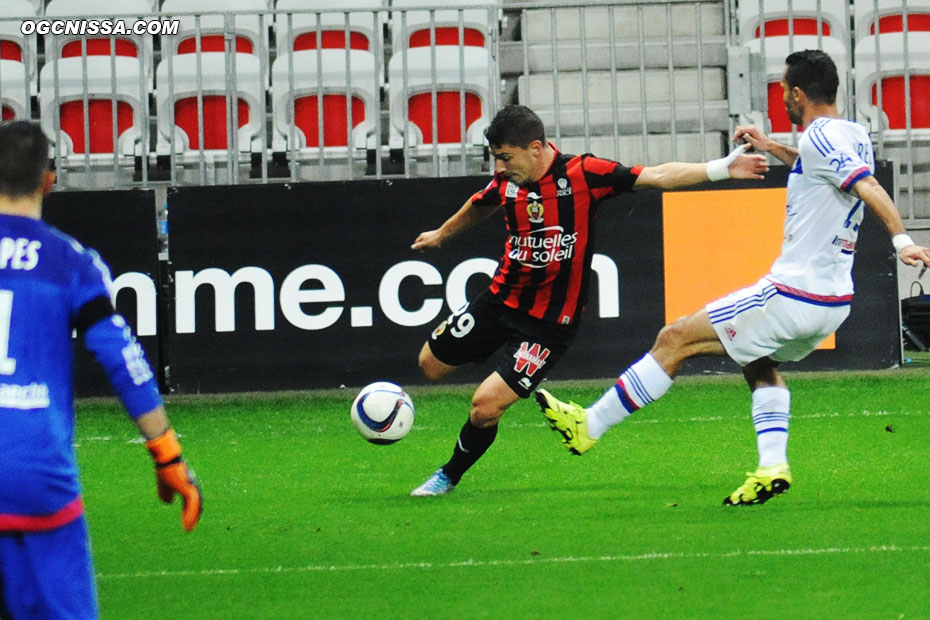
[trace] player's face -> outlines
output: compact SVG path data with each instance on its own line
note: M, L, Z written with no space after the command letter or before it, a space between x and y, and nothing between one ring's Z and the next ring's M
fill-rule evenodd
M534 174L539 156L541 152L541 145L539 141L534 141L526 148L509 145L502 145L498 147L490 146L490 152L495 161L495 172L500 174L509 181L521 186L536 180Z
M783 89L783 99L789 119L793 125L802 125L803 119L803 112L797 100L788 84L783 76L781 80L781 86Z

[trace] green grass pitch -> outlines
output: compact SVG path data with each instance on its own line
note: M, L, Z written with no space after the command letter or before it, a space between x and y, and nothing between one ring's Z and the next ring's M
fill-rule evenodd
M584 457L568 455L529 399L507 412L496 443L449 497L411 498L408 493L446 460L465 417L471 388L410 387L418 415L408 438L392 446L373 446L358 437L347 414L355 389L318 393L168 398L169 412L205 492L205 513L192 535L181 531L177 509L157 502L150 459L114 400L80 402L76 439L93 541L102 617L123 620L159 618L191 619L642 618L930 619L930 371L912 369L864 374L787 375L793 391L790 454L795 483L790 491L763 506L734 508L720 505L756 463L747 389L737 378L683 377L667 396L615 428ZM587 404L609 385L609 381L547 384L557 395Z

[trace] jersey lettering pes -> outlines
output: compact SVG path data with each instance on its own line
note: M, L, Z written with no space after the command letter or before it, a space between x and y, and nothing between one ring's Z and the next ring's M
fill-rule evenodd
M471 197L475 206L503 206L508 237L490 288L490 292L508 306L545 321L567 325L576 324L581 317L590 284L597 208L601 201L617 194L631 191L642 167L627 168L617 162L589 155L568 155L557 151L548 172L538 181L520 187L497 173L488 186Z

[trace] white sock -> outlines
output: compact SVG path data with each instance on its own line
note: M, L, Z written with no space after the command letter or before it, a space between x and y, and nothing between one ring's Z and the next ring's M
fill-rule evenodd
M632 413L664 395L672 385L673 381L650 353L647 354L621 374L616 384L602 395L599 400L589 407L587 421L589 435L594 439L598 439L611 427L621 422Z
M755 390L752 394L752 415L754 427L757 434L757 444L759 455L759 468L788 463L787 454L788 430L790 413L790 392L787 388L777 387L763 387Z

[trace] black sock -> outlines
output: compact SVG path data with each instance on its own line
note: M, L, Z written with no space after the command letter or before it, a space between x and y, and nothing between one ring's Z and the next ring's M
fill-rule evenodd
M463 426L457 441L451 458L442 468L447 477L456 485L464 474L483 455L494 441L498 430L498 425L482 428L474 426L469 419Z

